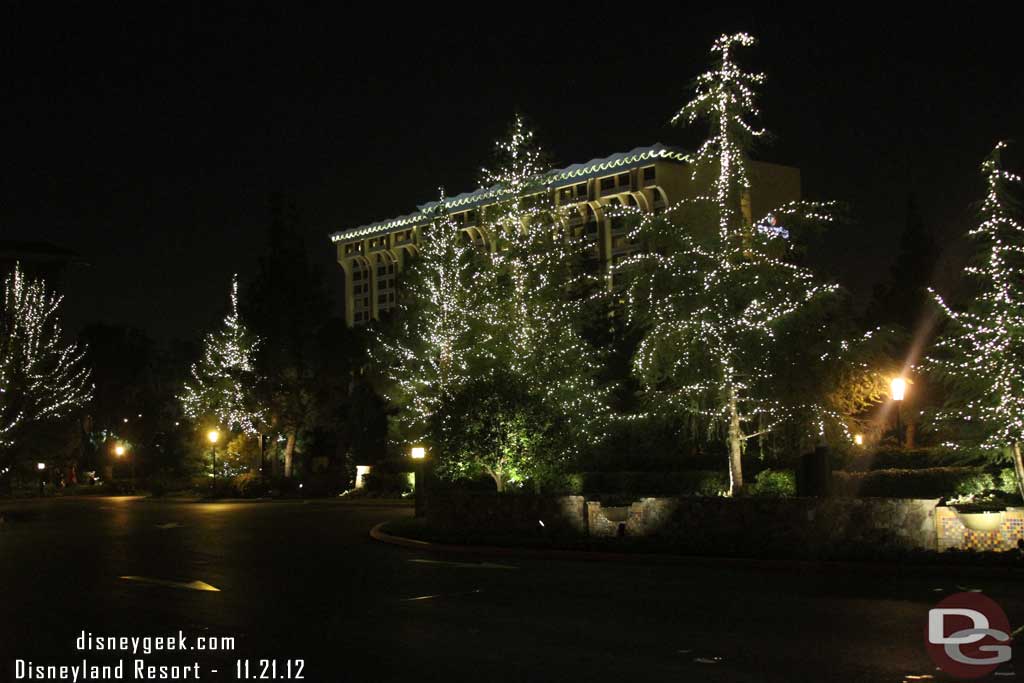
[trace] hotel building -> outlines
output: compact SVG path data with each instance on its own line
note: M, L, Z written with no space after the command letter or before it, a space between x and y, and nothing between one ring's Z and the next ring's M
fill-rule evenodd
M680 150L657 144L549 172L545 182L554 204L569 214L569 227L575 235L592 242L593 255L609 268L637 248L628 239L628 226L619 218L605 216L609 207L627 204L655 214L669 205L707 190L707 184L693 178L688 156ZM397 307L397 276L415 255L423 229L440 204L436 201L419 206L417 211L405 215L340 231L330 236L337 249L337 259L344 272L345 315L348 326L361 325ZM800 198L800 174L798 169L754 160L749 168L753 192L743 197L742 210L748 223L780 205ZM484 188L445 199L444 208L462 228L468 241L487 247L492 243L479 217L495 199L494 188Z

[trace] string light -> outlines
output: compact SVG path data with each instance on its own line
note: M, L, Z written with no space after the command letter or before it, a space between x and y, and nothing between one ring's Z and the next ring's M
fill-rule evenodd
M925 360L924 367L952 385L961 400L955 405L937 412L940 422L956 424L968 423L982 432L977 444L984 450L1000 452L1007 448L1011 450L1019 488L1024 496L1024 464L1021 457L1021 443L1024 439L1024 323L1024 280L1021 275L1024 252L1024 227L1014 214L1015 203L1010 187L1021 185L1021 177L1002 168L1001 155L1007 144L1001 141L981 165L988 189L981 208L979 224L967 233L979 243L978 265L967 266L964 271L979 282L980 288L966 310L958 311L949 306L941 296L931 291L935 301L948 318L949 326L936 342L934 350Z
M785 248L791 232L779 222L830 222L832 203L791 202L748 224L740 210L742 198L751 187L747 171L749 146L765 132L749 122L757 116L755 89L763 83L763 75L743 72L733 60L733 48L751 46L756 41L746 33L718 37L711 50L716 59L715 68L697 78L695 97L673 117L672 123L706 120L712 133L695 154L693 177L697 180L699 169L710 167L717 171L711 195L684 199L660 215L637 213L631 238L650 247L623 260L615 269L630 279L627 310L632 322L647 331L634 357L634 369L650 395L667 408L706 420L709 426L724 425L729 449L730 492L735 493L743 486L741 456L747 442L804 416L823 435L826 420L839 417L816 403L787 404L776 396L772 362L779 353L776 330L781 323L807 308L810 303L834 292L836 286L817 283L811 271L772 255ZM689 218L689 208L711 205L717 222L717 235L704 237L697 217Z
M28 278L17 262L13 271L4 282L2 308L0 312L0 458L7 459L21 429L31 424L65 417L89 403L94 389L84 359L85 347L62 343L59 311L63 298L49 291L43 280Z
M190 376L179 399L185 415L196 421L212 417L220 424L239 429L248 436L256 435L260 424L267 420L263 410L255 403L254 389L257 379L253 359L260 342L248 329L241 319L238 308L238 279L236 274L232 280L230 299L231 307L220 329L207 335L204 342L203 354L199 362L191 367Z

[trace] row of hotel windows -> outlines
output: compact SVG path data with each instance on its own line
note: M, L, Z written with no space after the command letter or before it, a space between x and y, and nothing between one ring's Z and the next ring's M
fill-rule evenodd
M601 195L616 191L629 191L631 187L631 173L623 173L615 176L610 176L598 179ZM411 242L414 234L414 229L408 229L403 231L369 239L369 249L386 248L390 246L390 238L393 237L396 244ZM586 201L588 194L588 184L584 182L559 190L561 202ZM453 215L453 219L459 226L475 226L478 221L478 210L472 209L467 211ZM654 166L642 168L642 177L645 185L656 180L656 171ZM345 245L345 254L361 253L363 249L361 242ZM655 190L654 199L655 204L665 201L660 191ZM636 198L630 195L627 200L628 205L637 206ZM609 204L618 204L618 200L612 199Z

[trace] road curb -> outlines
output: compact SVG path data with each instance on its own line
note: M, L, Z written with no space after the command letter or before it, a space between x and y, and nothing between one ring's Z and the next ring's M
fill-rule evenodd
M1024 569L1009 567L993 567L947 564L900 564L896 563L788 560L692 556L646 553L620 553L600 551L582 551L559 549L517 548L501 546L476 546L436 543L390 534L382 530L389 522L380 522L368 532L371 538L382 543L429 552L549 560L616 562L640 564L664 564L703 568L780 571L803 573L857 573L891 577L951 575L961 578L987 578L1024 579Z

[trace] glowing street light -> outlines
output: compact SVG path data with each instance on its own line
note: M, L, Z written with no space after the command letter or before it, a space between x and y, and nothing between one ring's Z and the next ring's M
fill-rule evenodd
M45 470L46 466L44 462L38 462L37 465L37 470L41 471Z
M212 463L212 478L211 487L215 492L216 476L217 471L216 468L216 445L219 439L220 435L219 431L216 429L210 429L207 434L207 438L211 445Z
M117 457L123 457L125 453L125 449L123 445L119 444L114 448L114 452Z
M864 442L864 438L863 434L854 434L854 443L858 446L862 446Z
M40 497L45 496L45 476L44 472L46 468L46 464L43 462L37 462L37 469L39 473L39 493Z
M415 446L411 448L410 455L414 462L414 484L415 506L415 517L422 517L424 514L425 492L421 490L425 487L425 483L426 479L424 474L425 452L425 448L421 446Z
M900 401L904 400L906 389L906 380L901 377L896 377L891 380L891 396L894 401Z
M906 390L906 380L901 377L894 377L891 381L890 387L891 389L891 396L896 405L896 428L897 444L902 447L903 443L900 410L901 403L904 399Z

